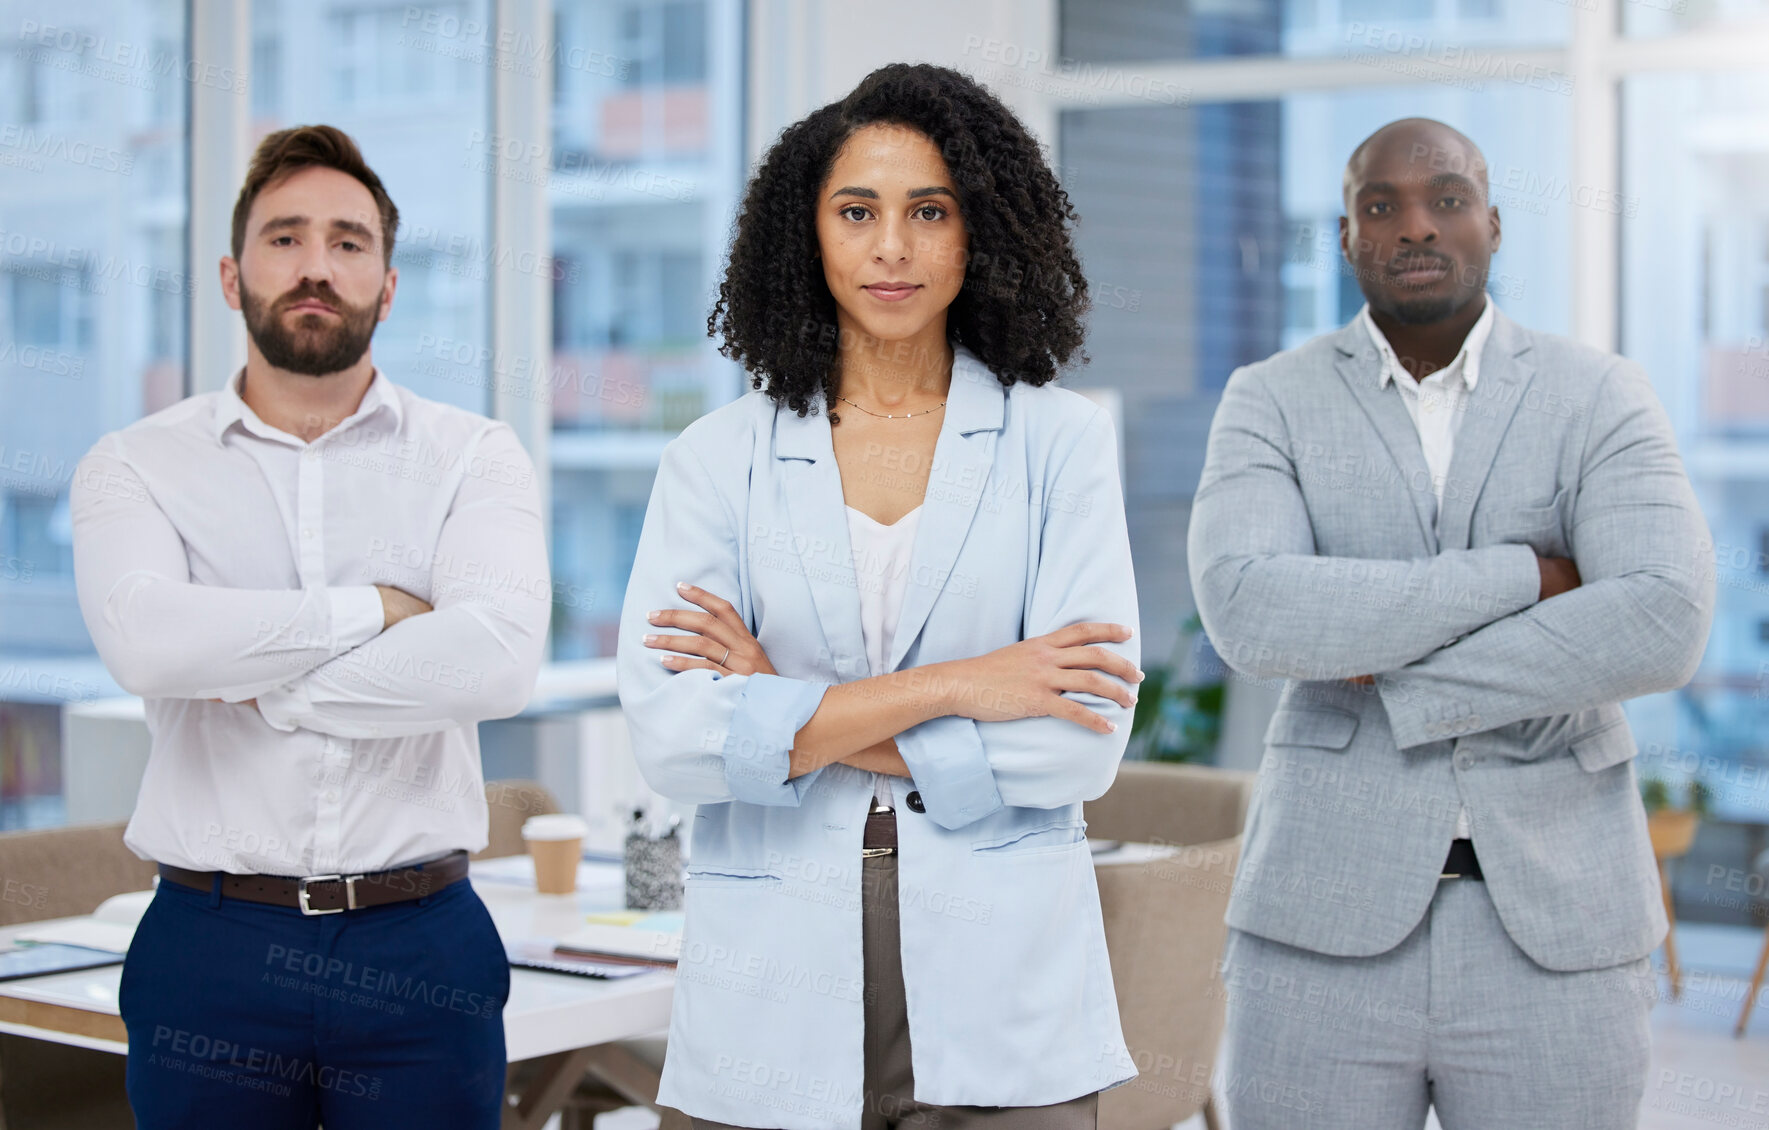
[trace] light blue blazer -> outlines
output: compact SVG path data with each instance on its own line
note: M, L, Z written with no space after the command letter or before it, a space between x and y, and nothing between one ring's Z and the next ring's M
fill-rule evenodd
M620 622L619 690L643 778L665 796L697 803L686 892L686 927L659 1101L695 1116L736 1125L824 1130L860 1126L863 1076L862 833L874 776L839 763L788 781L789 746L828 688L868 673L841 481L826 414L801 417L754 391L694 422L663 452ZM902 955L917 1101L943 1105L1027 1106L1052 1104L1129 1081L1136 1073L1122 1038L1081 805L1111 784L1130 732L1130 712L1105 699L1071 695L1118 725L1106 736L1051 717L984 724L952 715L915 726L895 738L914 780L896 779ZM1083 620L1140 626L1111 419L1083 396L1056 387L1002 386L972 354L958 350L889 666L893 670L970 657ZM642 642L650 609L690 607L673 589L684 580L732 601L780 674L722 677L706 669L671 673ZM1139 663L1139 637L1107 647Z

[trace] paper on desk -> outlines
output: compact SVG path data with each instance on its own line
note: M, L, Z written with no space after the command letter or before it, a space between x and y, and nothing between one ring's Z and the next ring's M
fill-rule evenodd
M79 946L115 953L126 953L137 924L155 894L152 890L120 894L104 901L90 917L52 922L26 928L15 935L20 940L45 944L55 943Z
M662 962L674 962L679 959L683 916L680 911L659 912L616 912L589 915L585 925L558 940L558 949L568 952L622 956Z
M531 856L525 854L475 861L471 864L470 877L474 883L488 882L496 885L532 889L535 885L535 875ZM624 881L624 872L618 863L580 860L577 882L578 891L620 888Z

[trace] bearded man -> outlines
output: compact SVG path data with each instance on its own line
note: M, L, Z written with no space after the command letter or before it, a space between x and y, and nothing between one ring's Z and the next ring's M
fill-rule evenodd
M77 468L72 500L77 594L95 646L120 686L144 699L154 745L125 842L160 865L160 882L126 957L119 998L129 1037L127 1092L139 1127L497 1127L502 1103L509 966L496 929L466 878L468 854L488 842L476 723L517 713L528 701L542 655L551 595L534 468L508 426L412 395L375 369L368 346L376 326L391 314L399 273L391 265L399 212L349 136L327 125L273 132L258 146L232 217L232 255L219 261L225 300L245 317L248 362L221 391L195 396L100 440Z

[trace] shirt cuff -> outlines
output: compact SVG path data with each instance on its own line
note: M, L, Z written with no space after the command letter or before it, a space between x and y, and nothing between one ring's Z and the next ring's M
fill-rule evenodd
M385 610L378 590L374 585L364 586L334 586L327 589L331 610L331 632L335 647L334 654L341 654L373 638L383 630L385 623Z
M282 686L258 695L256 699L258 710L268 724L279 731L292 732L300 727L300 722L312 712L312 705L305 683L305 678L300 678Z
M897 735L894 742L920 793L927 814L936 824L948 829L957 829L1004 807L992 769L986 757L978 723L973 719L949 714L923 722Z
M796 807L821 769L790 780L790 753L797 731L815 714L829 685L758 673L750 675L737 703L723 746L725 773L729 789L738 800L753 804Z

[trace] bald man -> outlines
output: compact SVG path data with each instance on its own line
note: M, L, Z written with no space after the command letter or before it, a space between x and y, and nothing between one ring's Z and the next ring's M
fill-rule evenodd
M1214 421L1189 533L1190 572L1203 623L1226 662L1243 676L1285 680L1270 728L1229 913L1226 1091L1233 1130L1418 1130L1432 1106L1445 1130L1635 1127L1649 1058L1647 1015L1656 987L1648 960L1667 926L1631 760L1637 751L1620 702L1684 684L1701 658L1714 603L1711 547L1664 414L1639 366L1605 352L1515 325L1484 292L1502 231L1479 149L1438 121L1411 119L1388 124L1360 145L1345 168L1341 248L1368 303L1347 327L1233 373Z

